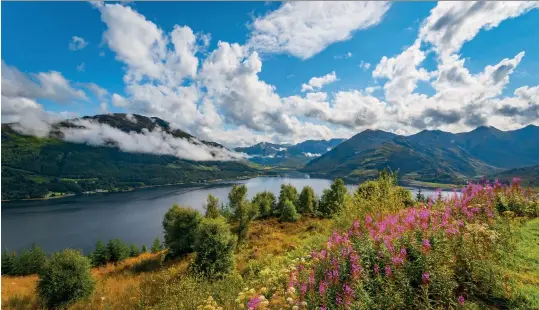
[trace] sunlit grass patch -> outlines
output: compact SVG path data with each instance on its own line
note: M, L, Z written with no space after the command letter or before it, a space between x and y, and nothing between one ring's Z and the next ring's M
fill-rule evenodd
M539 309L539 218L523 223L516 233L516 246L510 258L509 256L503 271L513 283L514 286L512 294L524 299L535 309Z
M307 217L303 217L295 222L280 222L275 218L271 218L263 220L253 221L250 227L248 238L248 242L240 248L236 257L238 266L237 268L241 273L245 268L249 261L261 261L265 259L283 256L291 251L298 250L305 247L315 247L321 245L329 234L331 229L331 220Z

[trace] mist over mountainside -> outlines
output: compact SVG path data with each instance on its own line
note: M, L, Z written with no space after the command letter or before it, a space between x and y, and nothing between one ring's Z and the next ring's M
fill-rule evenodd
M249 159L254 162L259 164L273 166L296 168L300 168L301 167L311 160L324 154L345 140L346 139L332 139L330 140L307 140L294 145L286 144L276 144L264 142L248 147L241 147L235 148L235 151L244 153L250 156Z
M260 174L275 174L278 169L298 169L315 177L333 178L340 177L352 182L358 182L374 177L385 167L398 172L403 181L413 180L440 183L461 183L474 177L504 175L505 169L524 168L514 172L526 175L534 175L523 167L539 165L539 127L531 125L514 131L501 131L492 127L480 127L470 132L456 134L435 130L425 130L407 137L379 130L365 130L348 139L308 140L295 145L285 144L261 143L248 147L241 147L231 150L218 143L201 140L159 118L120 113L91 116L62 121L52 125L49 135L43 138L25 135L18 132L17 124L2 124L2 199L23 199L99 190L109 191L126 190L146 186L205 181L219 179L254 176ZM266 166L263 170L258 165Z
M182 130L170 128L169 124L161 119L129 114L108 114L64 121L54 124L48 137L42 138L19 134L16 124L2 124L2 200L44 197L52 193L59 195L67 193L79 193L98 190L109 191L126 190L139 187L180 183L197 182L219 179L253 176L261 172L240 154L230 150L215 142L201 141Z

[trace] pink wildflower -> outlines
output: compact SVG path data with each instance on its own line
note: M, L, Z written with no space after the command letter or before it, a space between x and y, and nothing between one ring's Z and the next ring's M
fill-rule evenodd
M425 249L427 251L431 249L431 245L429 239L424 239L423 242L423 249Z
M400 251L400 253L402 256L406 256L407 255L407 251L405 247L402 247Z
M253 297L248 301L248 309L251 310L256 309L260 303L261 301L258 295Z
M319 291L320 295L324 295L326 291L328 285L327 284L325 281L321 281L323 282L320 282L319 287Z
M424 272L426 273L423 273L422 278L423 283L425 284L429 282L430 276L428 272Z
M386 265L385 270L385 274L389 277L393 276L392 275L392 270L390 266L388 265Z
M366 225L370 225L372 223L373 219L370 215L367 215L365 219Z
M458 298L458 302L461 306L464 305L465 300L463 296L461 294Z

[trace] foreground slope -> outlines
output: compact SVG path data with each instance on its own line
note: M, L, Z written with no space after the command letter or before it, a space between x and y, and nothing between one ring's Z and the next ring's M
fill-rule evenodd
M202 181L256 175L259 171L247 161L196 161L181 159L174 156L124 152L113 146L92 146L80 143L71 143L61 140L59 129L63 126L73 126L68 121L56 125L49 138L40 138L18 134L10 125L2 125L2 200L46 197L51 194L79 193L87 191L103 190L107 191L124 190L138 187ZM125 114L113 114L85 118L120 129L125 132L141 132L145 128L152 130L158 126L175 137L186 139L196 139L187 133L177 129L171 129L168 123L160 119L135 115L136 122L128 121ZM218 148L225 148L214 142L201 141L203 144Z

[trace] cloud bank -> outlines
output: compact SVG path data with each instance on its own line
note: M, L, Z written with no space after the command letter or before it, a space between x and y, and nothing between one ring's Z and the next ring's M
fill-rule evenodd
M411 134L423 129L437 129L455 132L466 131L480 125L489 125L508 130L539 123L539 85L522 85L511 93L504 92L513 74L526 56L526 51L520 51L481 68L468 69L466 59L459 53L462 46L473 39L481 31L491 31L508 19L517 17L538 7L537 2L439 2L421 23L413 41L396 55L385 55L377 62L356 64L358 74L371 69L372 83L367 83L364 88L354 85L331 92L322 91L324 86L337 81L336 72L321 72L301 86L301 93L281 96L275 86L263 80L260 75L264 67L263 54L285 54L302 59L312 58L332 44L349 39L356 32L381 24L391 4L382 2L286 2L276 10L255 18L249 26L249 33L244 44L218 41L213 50L208 50L211 34L196 33L187 25L175 25L166 31L131 7L110 3L102 3L96 7L106 28L103 37L104 45L124 67L124 92L110 92L95 83L73 83L55 71L26 74L2 62L2 121L20 122L20 130L42 136L51 123L69 114L45 112L40 100L52 101L68 109L73 102L88 103L93 97L102 111L117 109L127 112L159 117L201 139L214 141L230 146L252 145L260 142L295 143L309 139L347 138L364 129L380 129L401 134ZM168 142L154 144L147 142L157 150L177 154L180 147ZM87 134L89 142L109 131L93 126L96 134ZM160 141L169 141L160 133L147 133ZM435 64L427 69L425 63L430 56ZM362 56L353 50L348 53L361 60ZM429 92L420 91L422 83L430 88Z
M171 155L183 159L198 161L221 161L240 160L244 158L242 154L228 150L228 149L205 144L197 139L187 139L174 137L157 126L154 130L150 131L144 127L142 133L132 132L127 133L111 126L104 124L82 119L71 121L76 127L62 127L60 130L65 141L76 143L83 143L94 146L114 146L125 152L154 154L161 155Z

